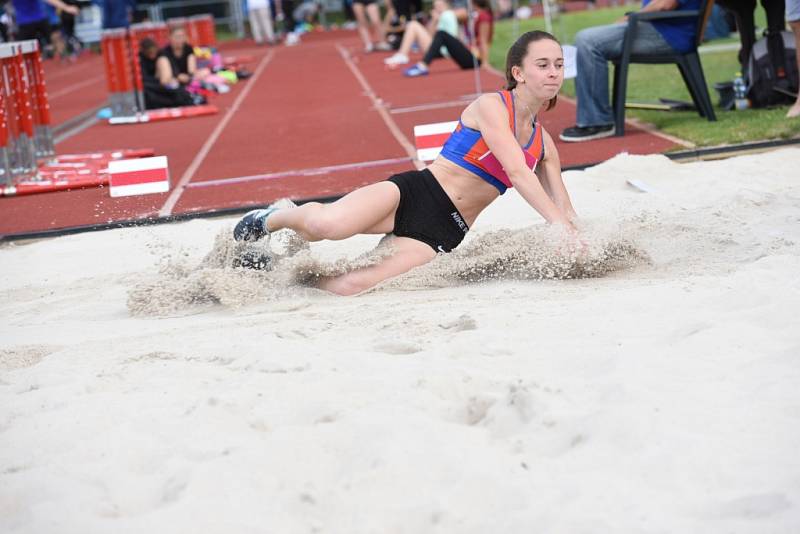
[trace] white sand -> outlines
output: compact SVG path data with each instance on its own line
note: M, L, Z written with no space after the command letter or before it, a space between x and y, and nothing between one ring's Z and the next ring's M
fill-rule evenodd
M785 150L715 162L676 164L662 157L621 156L592 169L565 175L577 209L591 229L632 241L653 259L602 277L578 280L503 280L477 284L442 282L451 260L357 298L340 298L305 289L251 296L222 291L228 305L204 305L172 311L167 317L131 316L126 304L129 292L173 283L156 269L166 256L196 266L233 218L86 234L0 247L0 532L73 533L533 533L800 533L800 149ZM479 218L470 240L495 229L526 227L541 220L511 191ZM348 242L313 245L314 256L328 258L360 253L376 241L359 237ZM655 191L641 194L624 182L639 178ZM240 274L243 288L259 281L258 275ZM208 287L221 283L218 272L204 275Z

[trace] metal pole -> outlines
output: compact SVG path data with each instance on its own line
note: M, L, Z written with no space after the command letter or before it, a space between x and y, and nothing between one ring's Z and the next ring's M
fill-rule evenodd
M475 13L474 15L472 0L467 0L468 17L467 21L468 25L467 32L470 37L471 44L474 48L477 42L477 35L473 35L474 31L474 21ZM478 60L474 52L473 54L472 52L475 94L482 95L482 91ZM482 58L483 61L489 61L489 58Z
M519 6L519 0L512 0L512 6L513 12L512 10L513 17L512 22L513 42L519 37L519 19L517 13Z
M138 55L138 42L135 41L136 37L129 27L126 30L126 36L129 64L132 77L132 86L134 95L134 108L137 113L143 113L146 111L143 91L143 87L140 87L141 79L140 65Z
M149 5L148 5L147 9L149 18L153 22L163 22L163 13L162 8L160 3L154 3Z
M543 9L545 22L545 30L552 35L553 31L552 29L551 10L550 0L542 0Z
M329 29L329 26L326 15L327 7L323 0L316 0L317 5L318 5L320 25L327 30Z
M237 38L241 39L245 37L244 22L244 17L241 0L229 0L230 18L229 28L236 34Z

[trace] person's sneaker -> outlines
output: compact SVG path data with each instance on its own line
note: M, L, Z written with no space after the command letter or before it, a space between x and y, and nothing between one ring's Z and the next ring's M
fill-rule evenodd
M374 50L379 51L385 52L389 52L393 50L392 46L388 43L386 42L379 42L374 45Z
M399 53L395 53L395 54L385 59L384 58L384 63L388 66L396 66L407 63L410 61L408 56L404 54Z
M278 209L278 208L271 204L269 207L250 211L237 223L234 229L233 236L236 241L256 241L264 237L269 235L269 231L266 227L266 221L267 217Z
M290 198L283 198L274 202L265 208L253 210L247 213L237 224L234 229L234 239L237 241L256 241L270 234L269 230L266 227L266 218L277 210L296 208L297 206Z
M299 44L300 42L300 37L297 33L293 32L292 32L287 33L287 34L284 42L285 46L294 46Z
M403 74L407 77L416 77L428 75L428 69L423 67L418 64L411 67L405 70Z
M562 141L573 142L587 141L597 139L613 136L615 133L615 128L613 124L611 125L593 126L583 127L575 126L564 129L559 136Z

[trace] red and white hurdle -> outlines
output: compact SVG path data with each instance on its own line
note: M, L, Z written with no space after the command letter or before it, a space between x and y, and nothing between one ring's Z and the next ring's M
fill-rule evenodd
M110 161L153 156L153 149L112 151L56 156L51 126L50 108L38 42L32 40L0 44L0 196L15 196L105 185L109 182L108 167Z
M21 177L35 177L37 170L37 160L52 158L54 154L53 139L51 131L51 119L40 55L37 40L24 41L0 44L0 153L0 171L7 185Z
M414 135L417 152L417 159L424 162L428 161L432 161L437 157L446 141L458 125L458 121L445 122L420 125L414 126Z
M101 36L101 48L103 56L111 111L110 124L132 124L213 114L219 112L215 106L209 105L180 108L173 108L168 112L161 110L147 110L144 101L144 88L139 57L139 42L146 37L152 38L159 46L164 46L168 43L170 30L178 25L186 29L190 44L210 46L216 43L214 20L211 15L199 15L194 17L169 19L166 23L148 23L136 24L127 29L116 29L104 30Z

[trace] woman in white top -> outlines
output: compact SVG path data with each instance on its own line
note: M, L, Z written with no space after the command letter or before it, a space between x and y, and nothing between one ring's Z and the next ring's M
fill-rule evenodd
M406 25L402 41L397 53L384 60L385 65L396 66L410 62L408 54L415 43L423 53L427 51L432 42L434 34L438 31L443 31L458 38L458 22L457 17L448 0L434 0L431 20L427 28L416 21L409 21ZM443 58L448 56L447 50L443 46L439 52Z

